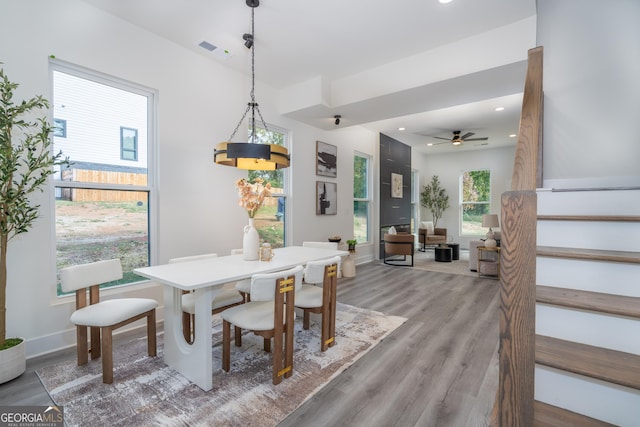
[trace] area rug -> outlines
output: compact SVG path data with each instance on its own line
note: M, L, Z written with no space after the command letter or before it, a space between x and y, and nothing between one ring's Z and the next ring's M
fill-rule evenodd
M414 268L430 271L469 276L479 276L476 272L469 270L469 257L468 250L460 250L460 259L450 262L436 262L434 256L434 250L428 248L426 252L416 252L414 262Z
M163 362L163 333L158 333L158 357L153 358L146 356L146 336L118 346L115 350L114 363L114 381L112 385L103 384L100 359L81 367L76 366L75 359L38 370L37 375L54 402L63 406L66 426L112 426L116 425L139 426L274 426L406 321L407 319L338 303L336 320L336 344L324 353L320 351L318 322L314 322L308 331L303 330L300 317L295 324L294 374L277 385L273 385L271 379L271 354L262 351L262 338L249 333L244 333L242 347L231 346L231 370L228 374L221 369L221 326L219 316L213 316L213 389L208 392L203 391Z

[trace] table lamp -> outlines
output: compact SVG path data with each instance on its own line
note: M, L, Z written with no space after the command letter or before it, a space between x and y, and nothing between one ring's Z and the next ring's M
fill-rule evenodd
M499 227L499 220L497 214L485 214L482 218L482 227L489 227L489 230L486 235L485 247L496 247L497 243L494 239L494 234L491 227Z

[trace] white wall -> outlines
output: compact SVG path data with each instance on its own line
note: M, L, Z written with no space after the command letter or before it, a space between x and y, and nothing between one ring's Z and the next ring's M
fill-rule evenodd
M156 222L158 232L156 261L165 262L170 258L208 252L224 254L241 245L243 227L247 222L246 215L238 205L234 181L247 174L237 169L214 165L212 159L214 144L227 139L243 112L249 97L249 77L232 71L223 65L186 50L77 0L58 0L54 2L0 0L0 9L5 18L0 28L0 61L8 76L21 85L16 98L27 98L39 93L51 99L48 58L52 53L59 59L153 88L159 92L158 109L159 160L158 193L159 215ZM375 155L377 136L368 131L357 128L326 132L280 117L275 110L275 95L273 90L257 83L256 94L267 123L291 130L292 156L291 178L294 193L289 204L291 217L289 244L297 244L304 240L323 240L334 233L350 238L352 231L352 154L356 150ZM9 253L8 335L26 337L28 357L75 344L75 332L68 321L73 301L55 298L55 272L53 198L51 188L37 198L43 205L41 217L30 232L12 242ZM338 216L316 217L315 210L315 140L321 140L338 146ZM128 288L127 295L153 297L162 302L162 291L158 285Z
M322 132L315 128L305 127L295 132L295 164L293 161L294 178L292 185L292 203L295 214L291 216L293 240L289 243L297 245L306 240L317 241L326 241L329 236L339 235L345 240L353 238L353 156L356 151L374 156L378 139L378 134L356 127L350 127L328 132ZM337 146L337 179L329 178L315 175L316 165L316 142L318 140ZM316 215L316 181L338 182L337 215ZM359 244L357 254L358 261L372 258L375 245L371 244ZM373 160L370 165L372 174L378 169ZM375 226L371 226L370 234L373 238ZM377 207L372 210L377 211Z
M577 186L617 186L640 185L640 145L637 138L640 113L640 86L637 79L640 74L640 51L637 44L640 39L640 3L636 0L537 0L538 15L537 44L544 47L544 173L545 187L572 186L560 182L573 179Z
M447 234L452 237L454 242L460 243L462 248L469 248L469 240L477 240L478 236L460 236L459 204L460 198L460 178L463 171L489 169L491 173L491 213L500 214L500 199L503 192L510 190L515 151L513 147L496 149L472 151L467 151L456 153L418 156L414 153L412 159L413 167L419 171L420 193L433 175L437 175L449 198L450 206L438 222L438 227L447 228ZM420 207L421 220L432 221L432 216L428 209Z

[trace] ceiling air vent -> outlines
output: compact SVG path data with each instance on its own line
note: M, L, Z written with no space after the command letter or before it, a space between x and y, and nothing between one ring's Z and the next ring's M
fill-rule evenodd
M206 41L203 41L199 43L198 46L207 50L211 52L218 48L214 45Z
M211 53L216 59L226 60L230 59L233 55L226 49L220 48L207 41L204 40L197 44L201 48Z

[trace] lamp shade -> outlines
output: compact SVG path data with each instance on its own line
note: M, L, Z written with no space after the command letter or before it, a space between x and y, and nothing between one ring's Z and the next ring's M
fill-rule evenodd
M497 214L484 214L482 218L482 226L484 227L495 228L499 227L499 219Z
M215 147L214 154L214 161L218 164L236 167L240 169L253 170L274 170L288 167L290 164L290 158L286 147L274 144L243 143L221 142Z

